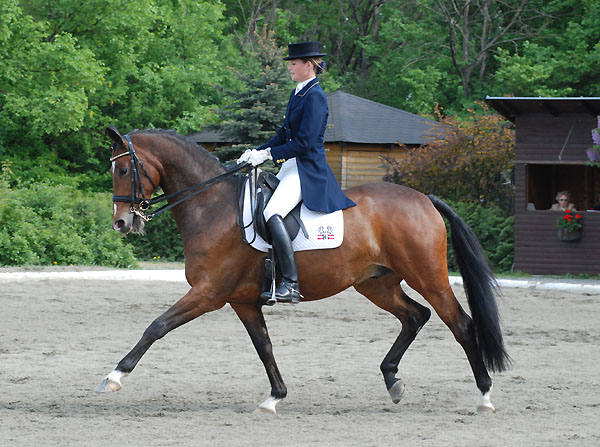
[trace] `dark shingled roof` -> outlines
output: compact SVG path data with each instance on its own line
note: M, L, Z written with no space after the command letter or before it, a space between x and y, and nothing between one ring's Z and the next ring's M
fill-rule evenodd
M486 96L486 102L507 119L514 123L517 117L524 114L533 113L550 114L554 116L558 116L565 113L586 113L595 116L600 115L600 97L494 97Z
M337 142L379 144L399 144L420 145L432 140L431 129L440 124L435 121L398 109L353 95L339 91L327 94L329 113L328 123L324 138L325 142ZM215 131L208 130L189 135L189 137L198 143L231 143Z
M432 128L440 124L435 121L398 109L346 93L338 91L327 94L329 110L329 116L327 128L325 135L325 142L369 143L374 144L424 144L432 139L431 132Z

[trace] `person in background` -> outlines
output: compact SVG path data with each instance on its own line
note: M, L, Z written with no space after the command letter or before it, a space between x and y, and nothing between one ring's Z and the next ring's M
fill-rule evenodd
M600 211L600 194L599 192L598 197L599 203L592 208L592 210L596 211Z
M557 193L556 197L557 203L552 205L550 210L555 211L564 211L568 210L572 211L576 211L575 205L570 202L571 198L570 192L566 190Z

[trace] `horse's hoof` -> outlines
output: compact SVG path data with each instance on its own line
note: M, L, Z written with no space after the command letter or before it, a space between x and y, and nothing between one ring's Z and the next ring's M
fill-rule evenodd
M281 401L281 399L273 397L274 396L269 396L265 401L258 405L254 412L256 414L276 414L276 407L277 403Z
M254 411L253 413L256 414L276 414L276 410L274 409L269 409L258 406Z
M490 413L495 412L495 408L491 403L487 403L487 404L477 406L477 412L480 413Z
M495 408L490 400L491 388L487 392L479 395L477 405L477 413L488 413L495 412Z
M119 391L121 388L121 384L115 381L110 379L107 377L97 386L95 391L99 393L110 392Z
M109 375L104 378L100 385L96 388L96 392L100 393L109 392L119 391L121 388L121 378L127 376L128 374L117 370L113 370Z
M394 404L398 404L401 400L404 394L405 390L405 384L399 378L394 384L388 391L391 397Z

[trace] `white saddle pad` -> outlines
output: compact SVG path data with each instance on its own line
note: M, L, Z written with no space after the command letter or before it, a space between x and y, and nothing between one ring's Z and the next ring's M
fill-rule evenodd
M339 247L342 243L344 234L343 215L342 209L331 213L316 212L308 209L303 203L301 206L301 219L305 226L309 237L305 237L301 228L292 243L294 251L299 251L321 249L330 249ZM268 243L257 234L255 235L254 227L251 223L252 219L252 212L255 208L256 200L253 193L253 188L249 186L249 182L246 180L245 187L244 198L243 219L246 241L254 241L250 245L254 248L260 251L267 252L272 246Z

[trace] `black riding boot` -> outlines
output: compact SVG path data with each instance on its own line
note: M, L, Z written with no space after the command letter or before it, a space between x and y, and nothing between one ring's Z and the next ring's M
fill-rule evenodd
M272 239L272 243L282 277L282 281L277 287L275 291L276 299L281 302L286 302L299 303L301 296L299 292L297 268L296 264L291 240L284 225L282 217L277 214L271 217L267 223Z

